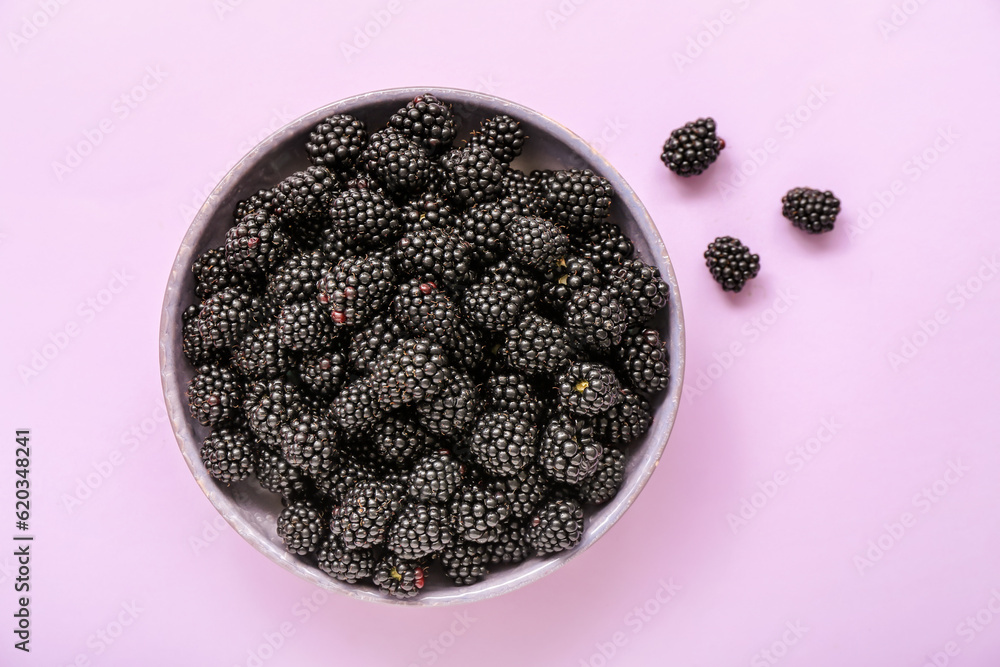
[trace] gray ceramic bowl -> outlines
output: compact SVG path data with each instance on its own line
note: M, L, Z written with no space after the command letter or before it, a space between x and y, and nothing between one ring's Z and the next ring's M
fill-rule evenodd
M462 90L427 88L409 88L372 92L340 101L307 114L274 133L247 154L219 183L197 214L181 244L167 284L160 326L160 357L164 395L174 433L193 476L211 502L240 535L275 563L320 587L364 600L432 606L470 602L504 594L549 574L593 545L631 506L656 467L673 425L680 400L684 363L684 326L676 278L663 243L648 213L621 175L582 139L558 123L534 111L499 98ZM520 120L530 139L515 165L526 172L535 168L589 168L611 181L616 194L611 215L632 239L641 258L658 267L670 288L670 306L659 315L658 328L667 334L671 356L671 387L654 398L655 417L649 432L632 446L623 487L612 501L588 513L582 540L574 549L493 572L478 584L459 588L431 577L419 596L401 602L373 588L353 586L341 582L285 551L276 533L276 517L281 508L278 498L250 482L225 487L209 476L200 458L200 446L207 430L189 416L185 389L194 372L182 354L180 315L195 300L190 265L198 254L223 242L236 202L308 165L304 148L310 129L329 114L350 113L372 127L381 127L393 112L426 91L453 104L464 129L475 127L480 119L504 112Z

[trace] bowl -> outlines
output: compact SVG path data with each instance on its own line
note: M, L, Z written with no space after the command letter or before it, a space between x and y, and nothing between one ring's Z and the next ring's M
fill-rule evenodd
M195 217L180 246L168 280L161 317L159 351L164 395L170 421L181 451L198 485L223 517L247 541L276 564L319 587L359 599L386 603L433 606L472 602L504 594L544 577L583 553L609 530L634 502L657 465L669 437L679 405L684 365L684 326L678 284L663 242L640 200L613 166L576 134L542 114L506 100L481 93L445 88L401 88L368 93L339 101L309 113L284 126L251 150L217 185ZM520 120L529 138L514 165L526 172L536 168L588 168L608 179L616 191L611 216L631 238L639 256L659 269L670 290L669 306L661 311L653 322L669 342L671 379L669 388L653 398L654 419L648 432L631 446L623 486L612 501L588 512L583 537L575 548L493 572L477 585L459 587L430 579L419 596L404 600L393 598L374 588L353 586L336 580L314 566L287 552L276 532L276 517L281 510L280 499L259 487L256 482L225 486L210 477L200 458L200 447L208 430L189 415L185 391L194 371L183 355L181 314L195 299L191 262L204 250L222 244L235 203L309 165L303 148L311 128L324 118L337 113L351 113L371 127L380 127L393 112L427 91L452 104L464 130L477 125L479 120L503 112Z

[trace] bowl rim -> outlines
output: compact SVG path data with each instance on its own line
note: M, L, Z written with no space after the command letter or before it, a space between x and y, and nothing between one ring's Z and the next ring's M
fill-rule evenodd
M685 325L677 278L662 238L641 200L613 165L581 137L558 122L537 111L494 95L455 88L429 86L382 89L348 97L303 114L281 127L247 152L222 178L199 209L183 237L167 281L159 328L159 357L163 393L173 433L190 471L207 498L226 520L255 549L290 572L326 590L333 590L356 599L409 606L438 606L468 603L492 598L523 587L551 573L582 554L599 539L624 515L648 482L665 449L679 410L685 363ZM591 169L609 180L619 201L632 213L654 256L643 258L658 267L670 290L667 316L671 380L654 420L659 439L631 481L629 494L613 499L614 509L571 550L542 560L532 559L510 570L524 570L516 576L503 578L490 587L488 577L473 591L466 587L455 587L455 593L445 595L423 594L407 599L398 599L336 580L280 548L253 530L249 521L241 520L241 510L234 500L220 490L205 470L193 444L197 441L188 416L186 388L168 363L170 345L183 330L175 319L181 310L182 291L176 288L190 269L199 241L209 227L221 200L257 166L259 160L289 139L333 114L346 113L369 103L382 103L396 99L403 102L428 92L451 103L480 105L531 122L562 143Z

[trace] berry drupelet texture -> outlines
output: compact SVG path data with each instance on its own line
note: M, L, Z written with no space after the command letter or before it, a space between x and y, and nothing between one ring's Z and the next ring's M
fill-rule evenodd
M759 255L751 253L749 249L739 240L733 237L726 236L716 238L714 242L710 243L704 255L708 267L714 279L727 291L740 292L748 280L754 278L760 270Z
M720 152L725 146L725 141L716 136L716 124L712 118L701 118L672 131L670 136L664 144L661 159L670 170L681 176L687 177L702 174L718 157Z
M834 227L835 220L841 209L841 201L830 191L824 191L808 188L793 188L782 199L784 217L788 218L794 226L811 234L817 234L831 231Z

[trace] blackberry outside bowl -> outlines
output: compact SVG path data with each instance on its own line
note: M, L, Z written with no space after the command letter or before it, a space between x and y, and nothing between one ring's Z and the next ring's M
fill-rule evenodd
M223 178L200 209L182 241L167 284L161 318L159 355L166 406L176 439L193 476L209 500L236 531L265 556L292 573L320 587L363 600L410 605L436 606L471 602L501 595L540 579L586 551L628 510L654 471L667 442L679 405L684 365L684 323L676 278L664 245L646 209L619 173L585 141L558 123L537 112L497 97L463 90L439 88L401 88L368 93L342 100L307 114L285 126L256 146ZM286 551L276 532L276 518L281 509L280 498L263 490L253 479L227 486L209 476L199 454L207 429L188 414L186 387L195 371L183 356L181 314L195 299L191 262L203 251L222 244L237 202L309 165L304 147L311 129L326 116L349 112L372 128L380 127L393 112L427 91L452 104L464 131L476 126L480 120L502 112L520 120L529 138L514 166L526 172L538 168L587 168L608 179L616 191L611 216L632 240L638 256L659 269L670 290L669 305L658 314L654 324L669 342L671 382L668 389L653 398L653 421L648 432L630 446L623 487L611 501L595 509L588 506L583 537L575 548L493 571L483 580L471 586L454 586L443 577L431 575L419 596L404 600L394 598L371 586L352 586L329 576L313 565Z

